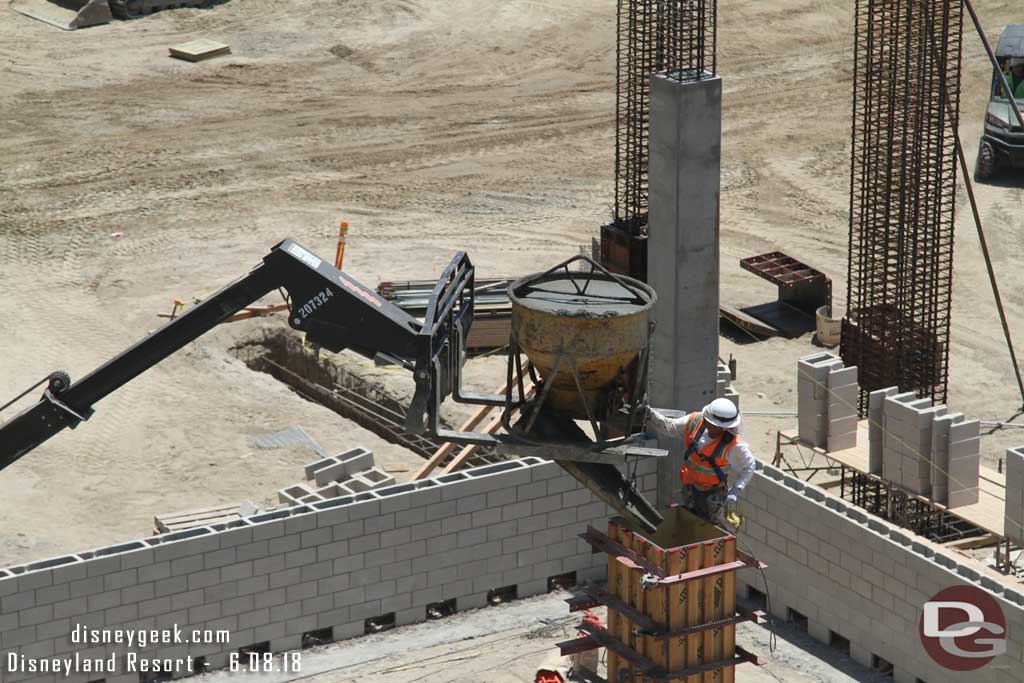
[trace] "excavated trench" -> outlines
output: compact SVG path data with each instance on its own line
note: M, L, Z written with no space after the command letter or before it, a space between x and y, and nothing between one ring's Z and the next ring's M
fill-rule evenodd
M313 348L306 346L298 335L288 330L278 330L267 333L259 339L248 340L232 347L231 352L253 370L269 374L306 399L324 406L367 429L389 442L407 448L423 458L429 458L445 443L428 434L412 434L404 430L408 399L390 391L380 383L367 379L350 363L346 363L343 357L328 353L319 353ZM471 465L492 463L502 459L489 450L480 448L475 454ZM442 428L451 429L451 425L441 419Z

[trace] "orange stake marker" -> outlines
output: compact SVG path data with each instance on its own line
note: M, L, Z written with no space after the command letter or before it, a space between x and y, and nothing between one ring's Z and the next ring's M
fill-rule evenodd
M343 263L346 241L347 241L348 223L344 221L340 222L339 234L336 253L335 265L336 269L341 270Z

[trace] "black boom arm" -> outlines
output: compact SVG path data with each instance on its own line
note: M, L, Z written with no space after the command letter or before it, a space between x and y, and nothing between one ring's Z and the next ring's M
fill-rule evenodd
M335 352L348 348L371 358L380 353L415 371L417 388L414 406L422 410L420 417L410 413L410 423L421 425L438 410L435 399L450 394L450 378L458 376L473 311L473 268L465 253L457 253L433 291L426 320L421 322L289 239L277 244L256 268L76 382L70 384L63 372L53 374L41 400L0 426L0 471L66 427L74 428L93 414L93 404L275 289L286 289L290 298L289 325L305 333L309 342Z

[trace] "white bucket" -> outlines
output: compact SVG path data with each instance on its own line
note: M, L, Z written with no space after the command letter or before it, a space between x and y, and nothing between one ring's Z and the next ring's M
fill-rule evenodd
M828 316L828 305L817 308L816 314L816 328L818 340L825 346L835 346L840 343L842 318L836 318Z

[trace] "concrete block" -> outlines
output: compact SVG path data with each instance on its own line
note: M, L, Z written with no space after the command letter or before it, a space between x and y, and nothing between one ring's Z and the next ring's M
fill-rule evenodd
M846 367L836 367L834 364L830 366L828 375L826 377L826 384L833 396L838 389L850 386L856 386L858 381L858 372L856 366Z
M979 498L979 491L976 487L971 489L957 490L949 490L947 508L954 509L961 506L974 504L978 502Z
M352 480L360 481L366 484L367 490L372 489L388 487L395 483L395 477L376 467L372 467L362 471L355 472L350 475Z
M976 420L951 423L949 433L950 443L980 438L980 422Z
M314 478L314 474L318 471L328 466L339 462L335 457L327 457L315 461L306 465L304 468L304 475L306 480L310 480Z
M972 438L964 440L956 441L951 439L948 445L948 455L950 461L972 457L977 457L980 453L980 438ZM958 425L952 425L950 429L952 438L952 430Z
M367 518L363 521L365 534L373 534L383 532L390 531L396 528L396 516L393 514L382 514Z
M294 506L300 504L300 501L313 495L313 491L302 484L294 484L294 485L278 490L278 501L282 504Z
M977 457L967 457L969 458L951 459L948 466L948 490L955 491L979 487L979 461Z
M857 430L844 433L834 434L830 434L827 439L826 449L830 452L854 448L857 442Z
M828 644L830 639L828 626L820 622L820 621L808 619L808 634L813 638L819 641Z

